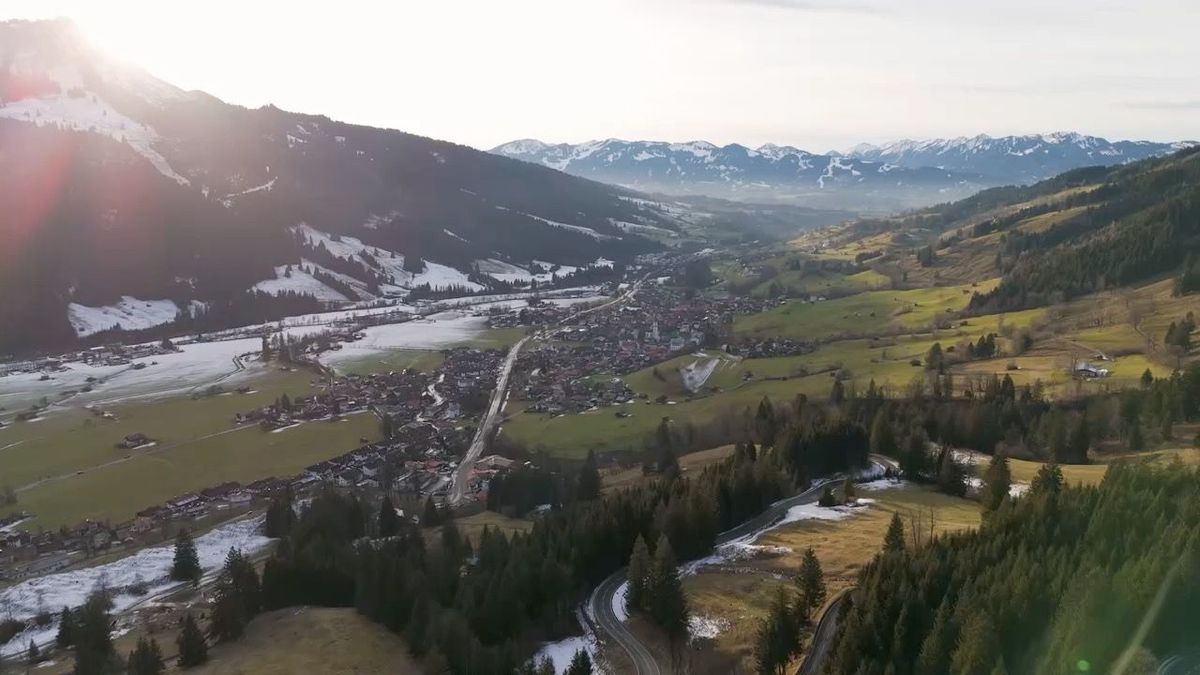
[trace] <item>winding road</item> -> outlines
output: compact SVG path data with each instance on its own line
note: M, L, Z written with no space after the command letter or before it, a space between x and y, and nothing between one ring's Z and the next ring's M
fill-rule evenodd
M650 650L629 631L613 610L614 597L625 580L626 569L621 568L594 589L586 604L589 616L594 620L597 629L619 646L628 656L637 675L654 675L664 672ZM838 484L843 478L835 477L818 481L802 492L774 503L760 515L717 535L714 550L733 541L770 528L783 519L791 507L816 502L826 486ZM840 610L841 596L827 610L818 627L810 654L805 660L805 667L812 661L811 670L800 669L801 675L818 672L820 663L836 628L836 614ZM871 455L872 463L885 469L895 465L886 457Z

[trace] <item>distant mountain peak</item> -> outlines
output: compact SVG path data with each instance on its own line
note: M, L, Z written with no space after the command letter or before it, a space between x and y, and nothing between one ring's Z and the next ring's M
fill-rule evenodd
M1073 131L1058 131L1042 134L995 136L981 134L969 137L943 138L920 140L906 139L880 144L859 144L847 154L856 158L888 162L902 167L935 166L951 171L975 173L994 183L1031 183L1081 166L1121 164L1148 158L1188 147L1188 143L1163 143L1147 141L1114 141Z

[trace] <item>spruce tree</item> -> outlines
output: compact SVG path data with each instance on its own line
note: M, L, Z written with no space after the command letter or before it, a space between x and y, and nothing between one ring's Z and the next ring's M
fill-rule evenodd
M261 595L259 579L253 566L239 550L231 548L218 578L215 598L210 617L209 636L219 642L227 642L240 637L249 621L259 611L261 603Z
M428 496L424 505L421 525L426 528L435 526L439 524L441 519L439 511L431 496Z
M56 637L56 644L59 649L65 649L74 645L74 639L76 619L75 614L70 608L64 606L60 615L58 631Z
M405 639L409 649L414 655L421 656L427 653L433 644L433 628L432 623L434 619L433 608L429 594L423 590L419 590L405 628Z
M951 660L951 669L953 673L989 675L1000 657L997 634L989 616L984 612L973 612L968 617L959 635Z
M189 532L185 529L181 528L177 534L174 552L174 558L170 576L174 581L188 581L195 585L199 581L201 574L201 569L194 542Z
M676 564L671 545L666 535L660 535L655 551L647 591L647 596L651 617L662 627L673 644L681 644L687 638L688 624L688 609L676 568Z
M985 514L991 513L998 509L1004 500L1008 498L1012 482L1010 469L1007 458L1003 455L997 454L992 457L983 478L983 483L980 493L981 506Z
M625 601L627 610L632 612L644 609L646 605L646 584L651 562L649 550L644 538L639 534L635 542L630 558L627 571L627 589Z
M141 637L128 659L128 675L159 675L164 672L165 666L161 651L157 642L153 638Z
M904 528L903 523L898 512L894 512L885 535L884 548L884 552L904 551L906 547L904 537Z
M591 659L586 650L579 648L575 653L568 667L565 672L565 675L591 675L593 671Z
M31 639L29 642L26 657L28 665L37 665L42 659L41 653L36 643Z
M197 666L206 662L208 658L208 647L203 634L192 614L188 613L184 617L180 634L177 639L178 657L178 665L182 668L188 668Z
M813 549L810 547L804 552L799 571L795 579L795 583L800 595L802 606L805 610L805 616L811 616L811 612L821 606L826 597L826 589L822 569Z
M1064 488L1064 478L1061 470L1057 463L1052 461L1041 466L1031 483L1030 489L1031 495L1052 494L1057 494Z
M837 501L831 488L827 484L823 489L823 490L818 500L818 505L822 507L832 507L837 505Z
M875 415L871 425L870 436L870 448L872 453L889 457L894 457L897 453L897 448L894 431L885 410L881 408Z
M400 526L400 520L395 508L389 496L385 495L381 502L380 509L377 520L379 537L390 537L394 536L398 533Z
M594 451L589 451L578 477L576 489L576 498L581 501L587 501L596 499L600 497L602 484Z
M111 621L108 611L112 601L102 593L94 593L75 613L75 627L73 633L76 660L74 670L75 675L100 675L112 672L118 659L113 649L111 635Z

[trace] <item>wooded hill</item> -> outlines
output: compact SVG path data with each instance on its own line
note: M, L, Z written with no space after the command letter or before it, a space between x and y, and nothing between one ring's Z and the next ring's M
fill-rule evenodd
M1006 187L987 190L966 199L890 218L859 221L840 230L833 239L840 244L856 240L871 243L874 249L863 253L861 261L890 274L899 285L919 286L1002 277L998 287L971 299L970 311L983 314L1042 306L1103 290L1131 285L1166 276L1184 276L1188 255L1200 251L1200 149L1187 149L1165 157L1119 166L1078 169L1027 187ZM1181 282L1180 291L1191 287Z

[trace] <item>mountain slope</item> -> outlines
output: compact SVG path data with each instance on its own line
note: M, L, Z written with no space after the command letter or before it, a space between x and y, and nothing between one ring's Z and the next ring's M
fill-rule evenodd
M1147 141L1116 141L1068 132L1047 134L995 137L980 135L971 138L937 139L921 141L905 140L880 145L864 144L855 147L847 156L868 161L885 162L908 168L919 167L939 167L954 172L967 172L981 176L991 184L1024 184L1046 179L1072 169L1085 166L1121 164L1163 155L1195 144L1190 142L1162 143Z
M286 268L306 261L330 300L346 285L364 287L354 300L424 285L475 288L503 283L476 269L503 267L509 280L534 277L533 261L581 268L601 258L618 261L662 247L635 227L674 232L687 214L629 192L445 142L265 107L253 110L227 104L200 92L185 92L91 50L67 21L0 23L0 201L6 205L0 220L0 353L71 343L78 333L68 321L68 307L117 308L124 302L171 300L182 314L226 312L225 322L261 317L270 298L246 293L253 288L278 296L276 305L312 309L301 283L289 286ZM313 231L332 241L350 236L361 245L363 255L337 255L321 249Z
M971 174L924 167L904 168L892 164L832 155L813 154L790 146L765 145L755 149L736 144L721 147L705 142L673 143L611 139L574 145L566 144L551 145L527 138L503 144L490 152L584 177L646 191L749 200L802 203L829 207L872 208L889 209L927 204L969 194L981 186Z

